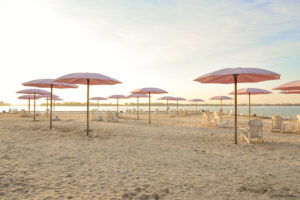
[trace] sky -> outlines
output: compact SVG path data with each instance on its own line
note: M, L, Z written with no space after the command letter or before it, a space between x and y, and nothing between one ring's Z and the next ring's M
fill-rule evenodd
M91 86L91 96L101 96L105 97L115 94L127 95L133 90L144 87L157 87L168 91L170 96L179 96L187 99L202 98L208 103L217 103L208 99L217 95L226 95L233 91L233 85L207 84L201 84L192 80L202 75L227 67L252 67L265 69L281 74L280 80L238 85L238 88L255 87L270 90L276 86L291 81L300 79L300 0L294 0L185 0L113 0L0 0L0 101L9 102L13 104L23 103L15 92L25 88L22 83L35 79L46 78L57 78L64 75L77 72L89 72L98 73L112 77L123 83L111 86ZM282 95L272 90L273 94L255 96L252 100L256 103L300 103L300 95ZM77 89L54 90L54 92L66 101L86 101L86 86L82 85ZM238 103L246 103L248 99L241 96ZM157 95L153 98L153 102L160 102L155 98L162 95ZM135 102L133 98L122 102Z

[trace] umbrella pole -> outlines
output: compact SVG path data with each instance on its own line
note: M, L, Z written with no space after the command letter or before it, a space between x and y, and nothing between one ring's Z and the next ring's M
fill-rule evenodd
M149 91L149 124L151 124L151 94Z
M137 97L137 120L139 120L139 97Z
M89 135L89 93L90 79L87 79L87 135Z
M35 114L36 100L36 94L34 94L34 122L36 120L35 118Z
M97 109L99 112L99 100L97 100Z
M167 100L167 113L169 110L168 99Z
M221 111L222 109L222 97L221 99Z
M52 105L53 101L53 84L51 84L51 88L50 101L50 129L52 129L52 107L53 103Z
M48 96L47 98L47 102L46 115L48 118Z
M197 100L196 103L196 116L198 113L198 109Z
M117 113L119 113L118 104L119 106L119 98L117 98Z
M28 113L30 116L30 97L28 100Z
M249 115L249 122L251 118L251 108L250 107L251 99L250 95L251 96L249 92L249 106L248 104L249 108L249 113L248 111Z
M179 114L178 109L178 99L177 102L177 116Z
M237 86L238 74L234 74L233 76L234 78L234 88L235 104L235 144L237 144L237 119L238 121L237 116Z

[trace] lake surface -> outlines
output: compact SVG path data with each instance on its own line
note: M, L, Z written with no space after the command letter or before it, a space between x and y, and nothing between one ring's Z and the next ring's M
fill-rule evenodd
M276 114L281 115L284 117L289 118L291 117L294 118L298 115L300 115L300 106L251 106L251 113L260 116L264 116L269 117ZM54 110L60 112L65 111L70 112L74 111L81 112L86 111L86 106L56 106ZM0 111L6 110L6 113L10 109L15 109L19 110L23 109L27 110L29 108L26 106L0 106ZM198 110L204 110L217 111L221 108L218 106L198 106ZM116 106L99 106L99 111L116 111ZM238 106L238 113L246 115L248 114L248 106ZM119 111L125 112L129 109L136 109L136 106L119 106ZM165 111L167 106L152 106L150 110L154 111L157 109L160 111ZM195 110L197 108L194 106L179 106L179 109ZM234 110L234 106L223 106L223 110L227 113L230 110ZM47 106L37 106L36 109L38 111L45 111ZM144 111L148 111L148 106L140 106L140 109L143 109ZM90 106L90 110L98 108L95 106ZM170 109L176 110L176 106L170 106ZM31 110L33 110L33 106L31 106Z

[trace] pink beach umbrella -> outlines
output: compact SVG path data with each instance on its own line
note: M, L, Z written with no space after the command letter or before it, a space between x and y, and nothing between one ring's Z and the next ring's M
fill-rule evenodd
M204 100L200 99L193 99L189 101L194 102L196 102L196 113L198 113L198 102L204 102Z
M177 108L177 116L179 111L178 107L178 102L180 101L184 101L187 99L180 97L173 97L174 98L171 100L175 100L177 103L176 102Z
M233 98L226 96L215 96L209 99L212 100L220 100L220 101L221 111L222 109L222 104L223 100L233 100Z
M269 80L273 80L280 79L280 75L276 73L267 70L255 68L226 68L210 73L206 74L195 79L194 81L196 81L202 83L209 83L230 84L234 84L235 98L235 144L237 144L237 83L252 83L265 81Z
M47 118L48 116L48 101L50 100L51 102L51 94L45 94L43 95L38 95L39 98L45 98L46 100L46 106L47 108L46 107L47 113ZM52 95L54 99L54 97L58 97L58 96L53 94L54 95Z
M167 93L166 91L158 88L140 88L142 89L138 89L131 92L131 93L136 94L148 94L149 98L149 124L151 124L151 94L160 94Z
M53 79L37 79L27 82L23 83L24 86L29 86L43 88L50 88L50 124L50 129L52 129L52 106L53 92L53 88L63 89L70 88L77 88L78 86L72 84L68 84L59 82L57 82Z
M97 110L99 110L99 100L108 100L106 98L102 97L93 97L89 99L92 100L97 100Z
M45 90L39 89L26 89L19 91L16 93L29 94L33 94L34 98L34 121L36 121L35 111L36 105L36 95L39 94L49 94L49 92Z
M279 92L282 94L300 94L300 90L285 90L283 91Z
M71 84L80 84L87 85L87 135L89 135L89 90L89 86L92 85L112 85L121 83L121 82L117 80L107 76L101 75L103 74L93 73L73 73L58 78L54 81L61 82Z
M170 100L174 100L174 97L170 96L164 96L157 99L158 100L166 100L167 102L167 112L169 110L169 106L168 101Z
M239 89L237 92L238 95L248 95L249 101L248 107L249 109L248 113L249 117L249 121L251 118L251 95L267 94L271 94L272 92L262 89L256 88L242 88L244 89ZM233 92L229 93L232 95L235 93Z
M139 98L147 98L148 96L149 95L141 94L131 94L126 97L131 98L135 98L136 96L137 100L137 120L139 120Z
M285 84L283 84L273 89L274 90L300 90L300 80L296 80L296 81L289 82Z
M21 95L23 96L19 96L18 99L27 100L28 100L28 112L30 115L30 100L34 99L34 95ZM39 96L37 96L36 99L39 99Z
M117 113L119 113L119 99L126 99L127 97L123 95L112 95L106 98L113 99L117 99Z

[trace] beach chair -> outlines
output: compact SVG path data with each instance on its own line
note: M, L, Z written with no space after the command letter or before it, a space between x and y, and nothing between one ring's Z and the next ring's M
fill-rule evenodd
M253 119L248 122L248 128L239 129L241 130L241 141L245 140L249 145L252 142L256 142L261 141L262 144L263 142L263 121L260 119Z
M132 112L130 108L127 112L129 113L127 114L131 114Z
M155 114L158 115L159 113L159 109L155 109Z
M202 126L211 126L212 123L214 123L214 121L212 121L211 117L212 119L212 117L211 113L208 111L207 111L203 113L202 116Z
M168 112L170 118L175 118L176 116L176 110L174 114L174 110Z
M29 113L23 109L21 111L21 117L29 117Z
M136 114L136 109L133 109L132 112L132 114Z
M118 122L119 121L119 117L120 117L118 112L114 112L113 114L112 112L112 116L111 121L114 122Z
M61 120L58 116L57 114L54 119L51 120L56 121L61 121Z
M106 111L108 112L104 112L103 116L103 120L106 121L110 122L112 119L112 112L110 111Z
M102 121L103 120L102 115L98 110L92 110L92 120L95 121Z
M283 120L281 116L277 115L273 115L272 118L272 130L271 130L272 132L279 131L280 133L285 132L285 123L284 125Z
M297 132L299 132L300 130L300 115L297 115Z
M218 114L217 112L214 112L214 121L217 127L218 126L219 128L223 128L228 127L229 121L230 120L224 121L223 120L223 116Z

